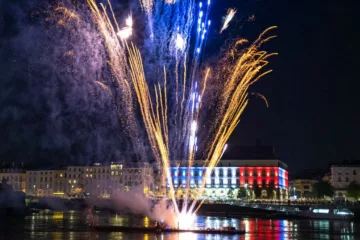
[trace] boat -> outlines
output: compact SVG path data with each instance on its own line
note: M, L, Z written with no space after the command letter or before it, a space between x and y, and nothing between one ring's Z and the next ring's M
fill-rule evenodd
M327 208L310 208L309 210L299 211L297 214L297 216L305 218L316 219L338 220L348 220L353 219L354 215L349 209L345 208L333 208L335 209Z
M106 226L96 225L92 225L94 226L89 226L92 230L108 232L135 232L140 233L138 232L145 233L184 233L188 232L202 234L213 234L232 235L236 235L245 234L245 230L237 230L233 228L211 229L184 229L168 228L146 227L142 227L130 226L132 227L124 226L112 226L108 225Z

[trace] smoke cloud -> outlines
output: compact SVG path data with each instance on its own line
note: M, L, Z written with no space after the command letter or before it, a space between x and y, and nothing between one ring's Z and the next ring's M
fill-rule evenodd
M23 162L35 165L50 166L66 164L88 164L95 161L99 162L144 159L135 153L124 132L119 113L121 106L116 106L116 92L111 83L111 77L106 61L106 52L96 27L92 25L91 16L85 4L72 5L69 1L64 1L60 6L47 1L17 1L5 0L0 2L0 42L0 126L3 130L0 145L0 157L8 162ZM78 18L66 18L63 11L56 11L56 7L69 7L79 13Z

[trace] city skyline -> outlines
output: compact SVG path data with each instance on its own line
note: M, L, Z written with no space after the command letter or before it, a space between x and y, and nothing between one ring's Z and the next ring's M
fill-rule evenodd
M245 111L241 122L230 139L227 145L252 145L256 139L261 139L265 145L273 145L279 158L283 159L294 172L303 169L307 165L323 168L331 162L341 161L345 159L359 159L359 154L357 150L359 130L358 122L359 109L351 107L356 101L355 85L353 80L356 76L356 71L351 62L358 48L356 44L357 36L348 23L357 24L353 19L352 9L344 3L332 1L324 7L320 2L305 1L302 4L282 1L270 3L265 2L237 1L223 3L215 2L211 15L224 15L229 6L237 8L236 16L230 26L223 34L235 34L253 39L261 30L270 25L279 25L276 33L279 37L265 46L280 53L271 64L274 72L258 83L251 87L250 91L262 93L269 101L269 109L257 95L250 95L249 107ZM4 130L0 150L0 158L7 162L40 162L89 163L98 159L115 160L122 156L122 151L132 153L132 149L121 149L123 140L111 133L118 131L119 127L114 121L114 113L105 106L96 113L90 107L82 104L82 99L72 96L76 101L75 105L59 101L65 95L59 90L66 87L61 83L57 84L59 91L49 92L46 81L36 77L39 60L34 61L31 65L22 62L29 54L34 56L34 60L44 57L39 54L42 47L38 45L32 46L29 42L38 42L37 30L31 35L26 29L37 27L36 17L31 23L27 17L30 12L37 14L38 5L30 4L19 5L4 1L1 6L1 10L4 15L3 22L10 25L6 28L2 28L0 33L7 47L2 48L3 84L1 103L0 125ZM78 108L90 109L84 116L76 112ZM69 86L68 90L76 95L77 89ZM88 119L94 119L94 125L88 124ZM300 34L301 29L310 29L304 34ZM213 21L214 29L220 24ZM348 59L350 63L337 59ZM309 39L319 39L313 43ZM92 126L96 133L91 133ZM325 22L332 22L331 26ZM17 11L11 11L14 7Z

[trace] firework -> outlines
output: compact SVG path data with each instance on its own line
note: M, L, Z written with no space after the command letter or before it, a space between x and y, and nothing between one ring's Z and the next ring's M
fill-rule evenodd
M274 37L265 37L266 33L274 27L265 30L253 44L246 48L243 47L247 40L241 39L235 42L213 68L203 66L202 60L211 24L209 17L211 0L194 4L194 0L140 0L141 7L147 14L151 36L143 53L129 39L133 32L133 20L130 15L125 21L125 27L120 28L110 3L108 9L102 4L97 5L95 0L87 0L88 4L107 51L108 63L112 74L111 78L120 94L118 102L122 109L121 116L127 127L131 141L135 145L141 141L137 129L137 120L135 116L137 111L141 113L141 123L144 127L153 154L162 172L162 185L167 188L175 210L174 221L182 228L191 228L196 212L204 201L199 199L208 178L226 150L226 143L238 124L241 116L248 103L248 87L270 71L262 70L268 65L268 58L275 54L260 50L261 45ZM185 188L185 192L182 206L178 206L175 196L175 189L170 170L174 156L185 158L187 163L186 180L178 185ZM191 197L191 170L196 155L199 151L199 141L206 141L206 147L200 151L206 157L204 166L207 167L200 185L194 197ZM211 122L206 139L200 139L199 134L202 123L202 107L205 103L216 105L216 117L205 121ZM223 26L220 32L224 31L236 13L236 9L229 9ZM95 81L97 86L111 94L113 90L101 81ZM76 19L72 12L61 8L57 10L63 13L66 18ZM208 92L208 83L216 84L216 92ZM206 95L215 95L213 102L207 102ZM195 39L191 39L192 25L196 33ZM258 95L267 103L266 98Z
M228 9L227 15L226 15L224 23L220 31L221 34L225 29L227 29L230 22L233 18L235 15L237 11L236 9Z

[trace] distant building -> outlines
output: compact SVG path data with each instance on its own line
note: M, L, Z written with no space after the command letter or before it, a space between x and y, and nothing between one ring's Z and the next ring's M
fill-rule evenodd
M26 171L26 194L28 195L44 197L55 196L63 196L66 188L65 181L65 170L36 170L31 171Z
M302 198L314 197L314 192L313 185L318 182L317 180L307 179L298 179L290 181L289 186L290 186L289 190L290 196L294 196L294 192L297 198Z
M144 163L139 166L134 165L132 166L127 165L127 167L123 169L123 178L122 176L124 187L125 185L125 189L141 186L144 192L144 194L153 194L153 193L155 189L155 179L153 169L151 165L147 163Z
M81 194L85 194L92 196L104 198L109 198L117 191L126 189L127 190L137 187L141 187L145 194L153 194L154 188L154 177L151 165L143 164L141 166L125 165L121 163L112 163L108 165L95 164L91 166L69 166L60 170L36 170L24 172L24 181L26 188L26 193L29 195L45 197L50 197L54 196L68 198L66 197L78 196Z
M5 180L6 180L7 184L11 185L14 191L20 191L24 192L26 191L25 187L26 179L26 174L24 170L19 168L8 168L4 169L0 169L0 181Z
M340 197L344 196L346 189L351 182L355 182L359 184L360 184L360 165L334 165L332 166L331 167L331 184L335 191L336 196Z

